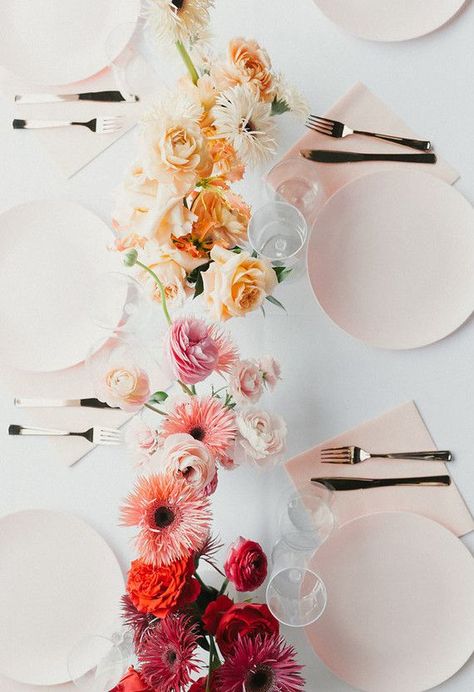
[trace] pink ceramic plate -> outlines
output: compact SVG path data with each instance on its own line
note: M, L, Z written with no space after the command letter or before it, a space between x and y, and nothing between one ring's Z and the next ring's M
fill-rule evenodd
M366 692L421 692L442 683L462 667L472 654L474 647L474 559L462 542L442 526L420 515L398 512L367 515L349 522L336 531L312 558L310 567L324 579L328 594L328 603L325 612L317 623L307 628L308 637L316 653L336 675L359 690Z
M308 267L310 281L319 303L332 320L351 335L374 346L395 349L415 348L435 342L457 329L471 314L474 308L474 210L467 200L453 188L434 176L412 170L399 169L382 171L362 177L348 184L333 195L319 214L309 242Z
M41 510L28 510L5 516L0 521L0 608L2 623L0 630L0 673L15 680L33 685L55 685L68 681L67 658L72 648L84 638L95 635L111 636L120 624L120 600L124 587L122 572L115 556L102 537L80 519L70 514Z
M443 25L458 12L466 0L399 0L395 2L391 0L315 0L315 2L330 19L347 31L362 38L381 41L399 41L415 38L431 32Z

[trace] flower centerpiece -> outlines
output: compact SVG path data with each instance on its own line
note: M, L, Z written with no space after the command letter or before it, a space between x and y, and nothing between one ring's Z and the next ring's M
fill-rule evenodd
M276 118L287 111L304 116L308 111L304 100L273 67L267 52L255 41L239 38L230 41L226 56L213 56L206 37L212 0L147 0L148 25L157 39L175 44L188 70L188 75L179 80L176 91L163 95L141 122L138 153L119 190L113 217L116 249L121 252L131 248L140 250L144 263L158 275L171 308L181 306L188 297L201 295L212 319L223 321L236 316L242 316L260 307L265 299L277 302L273 295L276 285L287 275L283 267L272 267L268 262L254 256L246 249L247 230L252 209L231 186L243 178L247 166L257 166L276 151ZM162 293L146 271L137 266L137 276L153 299L161 303Z

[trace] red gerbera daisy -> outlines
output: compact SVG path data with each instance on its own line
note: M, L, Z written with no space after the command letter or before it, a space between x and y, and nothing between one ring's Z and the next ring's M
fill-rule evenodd
M192 680L192 676L199 670L198 660L196 656L197 641L198 637L196 629L189 617L181 615L166 617L161 623L151 634L139 651L140 671L147 684L155 690L162 690L168 692L181 692L185 690Z
M161 433L164 437L178 433L186 433L205 444L215 459L223 458L235 439L236 433L235 415L232 410L226 407L215 397L206 397L202 398L194 396L183 401L179 401L162 424Z
M172 475L155 475L138 478L135 491L128 497L121 511L121 520L124 525L141 527L137 539L137 548L144 561L156 567L169 564L193 554L201 548L207 539L211 522L211 513L209 499L184 481Z
M301 675L302 666L296 662L294 648L286 644L283 638L277 635L263 637L251 638L244 637L237 640L233 653L226 660L218 672L219 688L228 692L240 692L244 690L248 692L298 692L304 689L304 681Z

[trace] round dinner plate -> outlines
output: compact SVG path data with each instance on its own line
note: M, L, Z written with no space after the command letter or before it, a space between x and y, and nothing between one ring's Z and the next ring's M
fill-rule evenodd
M129 27L129 31L121 33L122 43L116 46L117 55L124 49L132 36L139 12L140 0L0 0L0 25L3 29L0 44L0 64L16 75L41 85L63 85L85 79L95 74L108 65L115 56L107 55L107 41L113 30L120 25Z
M391 0L313 0L327 17L350 33L365 39L380 41L399 41L411 39L427 34L442 26L457 13L467 0L408 0L399 0L395 2Z
M308 267L311 284L321 306L334 322L351 335L373 346L394 349L409 349L432 343L455 331L474 311L474 210L467 200L451 186L432 175L406 169L382 171L358 178L337 191L328 201L318 216L309 242Z
M90 315L90 302L97 279L102 273L119 268L120 264L117 254L106 249L113 243L112 233L105 223L85 208L73 202L42 200L28 203L14 207L0 215L0 320L2 327L2 336L0 340L0 357L3 364L29 371L45 372L63 369L83 361L93 345L106 340L107 333L92 322ZM122 295L110 295L110 314L120 319Z
M337 529L311 559L311 568L322 577L328 592L327 608L319 621L307 628L307 634L314 651L337 676L363 692L422 692L442 683L460 669L474 651L474 560L469 551L457 537L439 524L420 515L394 512L373 514L358 518Z
M70 514L43 510L27 510L5 516L0 521L0 609L2 620L0 631L0 671L3 675L23 683L35 685L55 685L71 680L67 668L67 658L74 646L84 638L95 635L111 636L120 624L120 600L124 587L122 572L114 554L102 537L82 520Z

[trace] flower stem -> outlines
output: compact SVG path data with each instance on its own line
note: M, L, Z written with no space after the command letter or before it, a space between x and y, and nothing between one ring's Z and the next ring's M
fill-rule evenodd
M194 393L191 388L190 388L180 380L177 380L178 383L184 392L190 396L194 396L195 395L195 391Z
M178 40L176 43L176 46L181 57L188 71L192 81L195 86L198 81L199 77L198 73L193 63L191 58L182 41Z
M171 325L172 321L168 311L166 300L166 296L164 287L162 283L155 273L148 266L137 260L135 264L139 266L150 274L160 289L162 306L165 317L169 325Z
M229 583L229 579L227 577L223 582L223 583L219 591L218 596L220 596L224 594L226 590Z
M145 407L161 415L165 416L169 415L167 413L155 407L148 403L145 403Z
M194 575L197 580L200 584L202 588L206 589L208 588L206 584L203 581L197 572L195 572Z

